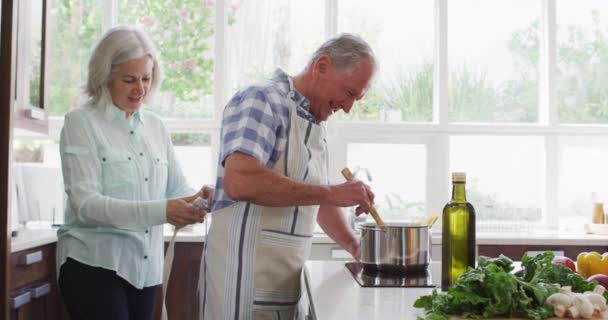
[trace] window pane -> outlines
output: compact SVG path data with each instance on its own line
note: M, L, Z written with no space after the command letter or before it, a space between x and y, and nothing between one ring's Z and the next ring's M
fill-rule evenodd
M352 143L347 146L347 163L356 177L369 184L375 195L375 207L384 221L414 220L423 217L426 213L426 159L427 151L425 145L407 144L374 144ZM372 216L366 215L367 221L373 221ZM351 215L354 211L354 207L349 211Z
M214 66L213 47L215 31L215 16L214 1L206 1L194 0L180 1L178 5L172 1L156 0L121 0L119 6L119 24L137 25L148 32L158 49L160 54L165 77L159 92L154 101L149 107L163 117L168 118L213 118L213 80Z
M608 168L605 163L608 158L608 145L604 139L591 137L563 138L560 142L559 173L560 180L559 187L559 219L561 228L569 228L578 232L582 232L582 224L591 222L592 203L597 202L608 203Z
M379 70L369 91L364 98L356 103L350 114L338 113L342 119L357 120L388 121L388 122L405 121L427 122L432 120L433 93L434 21L434 1L402 0L383 0L379 1L349 0L340 2L338 8L338 31L359 34L371 45L379 61Z
M13 139L13 155L15 163L39 163L49 167L61 167L58 142L46 139Z
M40 90L41 86L41 78L42 38L43 1L30 1L29 6L30 11L28 16L29 20L30 39L29 56L29 97L28 101L31 106L42 107L41 102ZM19 3L24 4L24 1Z
M540 223L542 218L542 208L544 189L544 145L542 137L526 136L509 137L505 136L478 137L473 136L456 136L450 138L450 172L463 171L467 173L466 189L467 199L474 207L476 211L479 231L529 231L535 223Z
M49 75L48 87L49 91L49 109L50 115L62 115L71 109L78 107L83 102L82 87L85 84L88 72L87 67L92 48L101 36L102 1L84 0L79 1L69 0L57 0L46 2L51 4L49 15L50 23L46 24L49 29L47 33L48 39L49 61L45 64Z
M607 30L608 8L608 2L601 0L581 0L571 1L561 0L556 2L558 30L557 28L558 54L557 52L558 108L561 121L572 123L608 123L608 88L606 84L608 80L608 34Z
M448 21L449 101L449 120L457 122L536 122L538 118L538 73L540 1L520 0L449 0L448 5Z
M216 167L216 159L212 159L211 140L211 135L207 133L171 133L171 137L177 160L180 165L185 176L190 186L196 189L200 189L205 184L215 184L214 180Z
M227 29L227 49L229 89L231 93L238 89L256 82L268 79L278 66L291 75L296 75L302 70L311 55L324 40L324 33L325 1L321 0L301 1L275 0L260 0L258 1L242 1L240 6L232 5L229 14L235 9L234 19L229 19L229 25Z

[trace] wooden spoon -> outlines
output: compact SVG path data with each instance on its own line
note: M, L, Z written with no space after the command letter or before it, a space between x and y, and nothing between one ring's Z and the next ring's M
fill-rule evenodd
M370 209L370 213L378 225L386 225L380 217L373 205ZM352 180L354 178L352 174L352 173L348 167L345 167L341 172L344 177L348 180Z

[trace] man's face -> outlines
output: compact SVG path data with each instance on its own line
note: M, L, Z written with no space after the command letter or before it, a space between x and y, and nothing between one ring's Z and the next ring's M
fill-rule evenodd
M109 90L111 94L113 103L120 109L124 111L129 115L138 110L142 104L145 97L150 87L153 68L153 61L149 56L144 57L132 60L119 65L112 73L112 77L108 85Z
M335 67L330 58L326 56L321 56L313 66L313 74L315 81L312 97L310 97L311 104L310 111L318 121L325 121L335 112L341 109L347 113L351 110L354 102L362 98L368 90L373 73L373 67L369 60L364 57L351 71L336 71Z

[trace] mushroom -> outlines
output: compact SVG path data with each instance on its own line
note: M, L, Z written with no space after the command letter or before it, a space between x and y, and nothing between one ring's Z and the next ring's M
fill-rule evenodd
M572 307L568 309L571 311L573 318L578 318L579 316L586 319L590 319L593 315L594 311L594 308L591 302L583 295L578 294L574 296ZM573 309L577 309L577 315L574 314Z
M597 293L593 292L586 292L582 295L593 305L594 311L602 312L607 310L608 309L606 305L606 299L601 295Z
M566 313L568 307L572 304L572 300L569 294L563 293L555 293L547 298L546 303L553 306L555 315L559 317L563 317Z
M601 285L597 285L594 289L593 292L598 294L603 295L603 293L604 293L606 289Z

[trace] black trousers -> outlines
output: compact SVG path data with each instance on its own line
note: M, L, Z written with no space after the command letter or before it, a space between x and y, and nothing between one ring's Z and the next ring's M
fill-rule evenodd
M58 281L60 293L72 320L151 320L153 315L157 286L137 289L112 271L97 267L93 267L69 258L61 267Z

